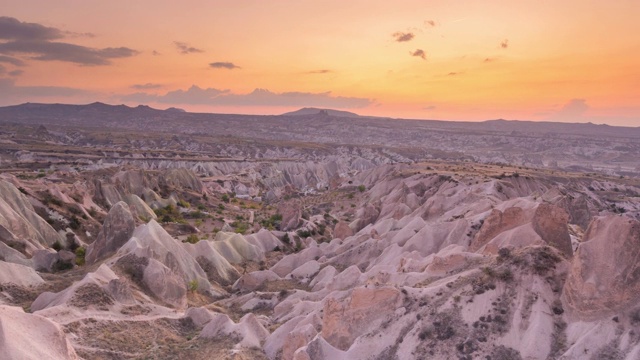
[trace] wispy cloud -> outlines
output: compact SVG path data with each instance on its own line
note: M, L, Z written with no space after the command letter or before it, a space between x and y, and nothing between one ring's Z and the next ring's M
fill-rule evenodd
M507 39L505 39L500 43L500 47L503 49L507 49L509 46L509 40Z
M194 85L185 91L180 89L168 92L163 95L147 94L149 93L140 92L123 96L121 100L143 103L155 102L169 104L190 104L194 105L199 104L209 104L217 97L230 91L211 88L203 89Z
M174 41L174 44L178 50L181 54L202 53L204 52L204 50L191 46L187 43L186 42Z
M81 95L91 95L92 93L88 91L76 88L52 86L20 86L16 85L13 79L0 78L0 93L7 95L0 97L0 104L7 105L27 99L31 100L35 98L62 98L75 97Z
M129 102L148 103L152 102L170 104L187 104L231 106L307 106L337 108L347 109L352 108L362 108L373 104L375 100L366 98L335 96L330 92L313 93L305 92L289 92L277 93L264 89L256 89L250 93L244 94L234 94L227 90L211 88L203 89L195 85L187 90L179 90L171 91L163 95L158 95L143 93L137 93L124 96L120 99Z
M433 20L426 20L425 23L425 25L430 27L434 27L436 26L436 22Z
M412 40L415 36L416 35L410 32L396 32L392 34L392 37L398 42L407 42Z
M29 59L44 61L58 61L69 62L87 66L98 65L106 65L110 64L112 59L130 57L136 55L138 51L125 47L96 49L68 43L43 41L9 41L11 42L0 43L0 51L9 54L18 54L31 55Z
M421 49L417 49L414 51L410 52L410 55L415 57L419 57L423 59L424 60L426 60L426 52Z
M324 74L331 73L335 72L333 70L325 69L319 69L321 70L317 70L307 71L306 74Z
M11 17L2 16L0 19L0 39L13 40L21 40L32 41L39 40L43 41L63 38L64 36L63 32L58 29L51 27L47 27L40 24L23 22Z
M239 69L242 68L238 66L231 62L213 62L209 64L210 67L216 69L227 69L231 70L235 69Z
M576 98L577 99L572 99L563 106L555 115L556 118L566 120L574 120L582 117L590 108L590 107L587 103L586 99L582 99Z
M93 48L59 41L69 34L53 27L48 27L35 23L22 22L14 18L8 17L0 17L0 38L7 41L0 44L0 50L3 54L0 61L11 63L16 66L24 65L25 60L54 61L70 62L82 65L109 65L113 59L135 56L138 51L125 47ZM23 56L20 59L14 56Z
M430 106L426 106L421 109L423 110L434 110L438 107L434 105L428 105Z
M162 84L152 83L148 83L144 84L135 84L130 86L130 88L136 89L138 90L142 90L157 89L163 87L163 85Z
M25 65L24 61L21 60L17 58L3 55L0 55L0 63L6 63L11 64L15 66L23 66Z

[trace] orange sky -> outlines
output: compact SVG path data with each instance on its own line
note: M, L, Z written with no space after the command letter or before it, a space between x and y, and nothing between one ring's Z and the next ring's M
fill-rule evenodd
M1 0L2 17L0 25L0 105L34 102L86 103L96 101L127 105L148 104L156 108L179 107L193 111L276 114L306 106L337 108L368 115L427 119L480 120L496 118L588 122L640 126L640 0L597 1L589 0L537 1L380 1L368 0L180 1L156 1Z

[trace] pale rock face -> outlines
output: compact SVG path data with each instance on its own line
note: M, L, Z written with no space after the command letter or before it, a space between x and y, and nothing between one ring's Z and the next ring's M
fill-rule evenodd
M476 251L489 242L489 241L502 232L518 227L526 222L526 216L524 211L519 207L511 207L502 212L496 209L492 210L489 216L485 219L483 224L470 246L470 251Z
M32 254L34 250L50 246L57 241L63 244L64 238L57 232L43 219L36 213L32 205L24 194L23 194L12 184L4 180L0 180L0 240L7 243L7 240L14 241L25 244L27 253Z
M232 336L239 338L238 345L245 347L260 347L262 342L266 339L269 333L259 321L255 315L251 313L242 317L238 324L234 323L227 315L221 314L216 314L213 318L203 329L200 334L200 338L207 338L214 339L223 337Z
M263 271L258 271L243 275L234 283L233 288L234 289L246 291L253 291L261 287L265 282L272 281L280 280L281 279L277 274L270 270L265 270Z
M146 268L144 269L143 280L148 289L161 300L177 308L186 308L187 302L186 293L187 291L185 282L177 276L167 267L165 265L154 259L150 259Z
M278 212L282 215L280 230L285 231L289 231L297 228L300 222L302 214L302 205L299 199L294 199L280 205L278 208Z
M203 192L204 188L203 184L194 172L188 169L184 168L180 168L176 169L169 169L160 177L159 182L173 187L188 189L195 191L199 193Z
M569 275L565 284L562 298L574 315L582 319L599 319L637 305L640 298L640 264L637 260L640 256L640 222L626 217L616 216L597 217L593 220L584 236L585 241L579 247L573 259Z
M400 291L392 287L384 287L375 289L363 288L358 288L354 289L350 297L346 299L340 300L329 298L325 301L323 322L322 327L322 336L333 346L342 350L348 350L355 339L367 331L375 323L386 316L394 312L402 298Z
M0 353L4 359L45 359L58 360L79 359L69 341L59 325L41 316L32 314L27 314L20 308L0 305Z
M106 257L114 253L132 237L135 227L135 222L127 204L121 201L115 204L110 210L104 222L103 226L94 243L90 245L87 252L86 261L90 264Z
M157 219L157 216L153 210L138 196L134 194L129 194L124 196L124 200L127 204L132 212L132 214L135 218L149 220L153 219Z
M343 221L339 221L336 225L334 229L334 230L333 238L344 239L348 237L353 236L354 233L349 224Z
M0 258L4 259L4 261L17 264L33 267L33 259L26 259L25 255L14 249L8 246L4 243L0 241Z
M204 271L194 258L186 251L183 244L172 238L156 221L152 220L147 224L142 225L136 228L130 240L118 250L119 259L125 256L134 256L138 258L148 259L151 265L151 259L156 260L167 268L172 273L180 279L183 286L192 281L198 282L198 291L208 292L212 290L211 286ZM164 273L166 270L154 264L154 271L148 276ZM155 277L149 277L148 279L155 279Z
M44 280L35 272L33 268L18 264L0 261L0 285L3 285L11 283L24 287L35 286L43 284Z
M533 227L537 234L546 242L550 245L555 247L564 253L567 257L571 257L573 252L568 227L569 215L563 209L553 205L542 203L537 207L532 220Z
M357 232L359 231L368 225L374 223L379 216L380 212L378 208L372 204L368 203L362 208L357 212L356 216L357 220L354 221L350 226Z

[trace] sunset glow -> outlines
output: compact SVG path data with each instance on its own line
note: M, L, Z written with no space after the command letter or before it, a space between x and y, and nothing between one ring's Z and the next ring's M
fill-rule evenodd
M177 107L192 111L262 114L277 114L307 106L343 109L365 115L423 119L482 120L498 118L602 123L640 127L640 2L636 0L605 1L577 0L547 2L533 1L310 1L134 1L87 1L1 0L0 42L0 106L29 102L87 103L96 101L132 105L145 104L159 108Z

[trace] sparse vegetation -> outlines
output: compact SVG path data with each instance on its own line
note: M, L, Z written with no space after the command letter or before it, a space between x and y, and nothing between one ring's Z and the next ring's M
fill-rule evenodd
M81 266L82 266L85 264L85 260L86 250L84 247L79 247L75 249L75 253L76 257L75 261L76 265Z
M183 241L189 243L194 244L200 241L199 237L198 236L194 234L191 234Z
M187 286L189 291L192 292L196 292L198 289L198 285L199 287L198 281L195 279L188 282L188 286Z

